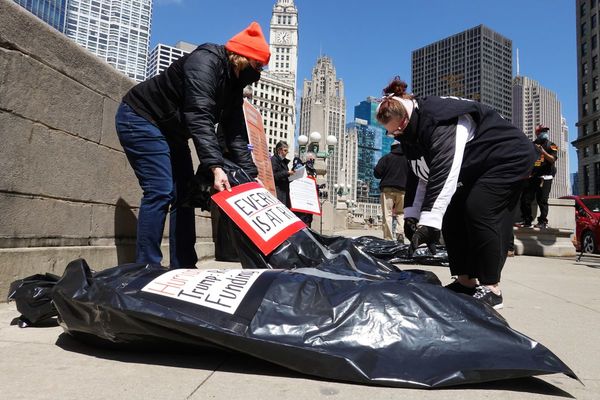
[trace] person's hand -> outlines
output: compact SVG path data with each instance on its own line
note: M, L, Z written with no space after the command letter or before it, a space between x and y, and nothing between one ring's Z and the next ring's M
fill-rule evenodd
M409 254L413 254L419 246L421 244L426 243L431 253L432 254L436 254L436 245L440 237L440 230L429 226L424 225L420 225L414 233L412 237L409 250Z
M288 171L288 175L290 176L294 174L296 172L294 171Z
M406 238L410 241L412 238L414 234L417 229L418 220L416 218L410 217L404 219L404 234Z
M226 189L226 190L231 191L231 187L226 174L221 167L213 167L211 169L214 175L214 186L213 184L214 189L220 192Z

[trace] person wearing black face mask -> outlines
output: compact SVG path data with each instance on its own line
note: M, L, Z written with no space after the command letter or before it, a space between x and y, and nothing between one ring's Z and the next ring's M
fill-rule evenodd
M548 132L549 128L540 124L536 126L535 132L536 138L533 142L539 152L539 157L535 162L532 174L524 186L521 198L521 213L522 221L517 224L523 227L531 227L534 217L532 214L532 209L531 204L535 198L539 208L540 213L536 227L543 229L548 227L548 200L552 185L553 179L556 173L555 162L557 158L558 148L554 143L549 140Z
M244 87L259 80L263 65L268 64L270 56L269 46L258 23L252 22L247 28L234 36L224 45L204 44L171 64L165 71L133 87L123 98L116 115L116 130L122 146L143 190L138 218L136 262L158 264L162 262L161 242L167 213L170 219L169 228L170 267L193 267L198 260L194 247L196 238L194 208L179 207L178 199L185 198L185 191L194 174L188 139L192 138L202 169L214 176L214 190L231 190L229 181L222 168L225 154L253 177L259 175L248 148L248 140L242 106ZM218 133L214 130L218 123Z

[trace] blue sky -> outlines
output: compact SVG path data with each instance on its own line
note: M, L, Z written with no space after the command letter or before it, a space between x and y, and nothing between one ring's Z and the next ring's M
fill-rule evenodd
M520 73L538 81L544 86L556 93L562 104L563 114L568 121L570 140L576 139L577 105L577 75L575 1L569 0L377 0L373 1L355 0L336 1L330 0L294 0L299 12L299 42L298 89L301 90L303 80L310 78L312 69L320 53L330 56L336 68L338 77L344 80L348 121L353 119L353 107L368 96L379 96L383 87L395 75L399 75L410 84L411 72L411 52L430 43L483 23L513 41L513 74L516 74L516 49L519 49ZM171 45L181 40L198 44L208 42L224 44L229 38L244 28L253 20L259 22L267 36L272 8L276 0L154 0L151 47L160 42ZM577 169L576 153L570 144L570 171L574 173Z

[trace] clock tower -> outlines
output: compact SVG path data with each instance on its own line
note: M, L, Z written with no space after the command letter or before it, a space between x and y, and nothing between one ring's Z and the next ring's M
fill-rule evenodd
M293 0L278 0L273 8L270 26L270 42L271 58L269 64L269 71L272 75L285 82L293 86L295 94L296 90L297 64L298 54L297 45L298 47L298 15L296 7Z

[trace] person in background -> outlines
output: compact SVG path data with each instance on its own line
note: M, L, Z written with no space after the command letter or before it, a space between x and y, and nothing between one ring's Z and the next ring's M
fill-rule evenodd
M295 171L303 167L304 167L306 171L306 175L310 177L316 178L317 175L314 164L316 158L315 153L311 152L306 152L300 157L294 157L292 164L292 170ZM294 212L310 229L313 219L313 214L295 211ZM316 186L316 180L315 183Z
M558 148L554 143L549 140L548 134L549 128L542 125L538 125L535 130L536 138L533 142L540 153L540 157L535 161L532 175L526 182L523 188L521 200L521 222L518 224L523 227L531 227L534 217L532 213L532 209L531 204L535 198L540 212L536 228L548 228L548 200L552 185L553 179L556 173L555 161L557 160Z
M408 178L404 206L406 235L411 241L411 250L424 243L433 250L442 230L447 250L451 274L458 278L446 288L457 292L470 295L496 309L503 307L503 297L499 286L502 268L506 260L514 213L523 181L529 176L538 152L523 133L500 116L496 111L475 101L445 97L417 97L406 92L407 84L397 77L384 89L384 97L377 110L376 118L401 144L412 170Z
M275 153L271 158L271 162L277 197L286 207L289 207L289 178L294 172L290 170L288 165L290 160L286 158L289 150L288 143L284 141L280 141L276 144Z
M389 240L397 240L402 243L404 242L404 234L398 231L397 236L393 235L392 220L397 219L403 223L403 208L405 189L407 177L408 164L400 142L396 140L392 143L391 152L380 158L374 169L374 177L380 180L380 199L382 210L383 221L382 226L384 239Z
M198 259L195 250L195 213L193 208L180 207L178 200L182 199L186 188L194 173L188 139L192 139L203 169L214 174L214 190L231 190L228 178L222 168L224 152L254 178L258 173L247 147L248 141L242 107L242 92L244 87L259 80L263 66L268 64L270 56L269 46L258 23L252 22L248 27L230 39L224 46L209 43L198 46L194 51L172 63L164 72L133 87L123 98L115 118L118 137L143 191L138 218L136 253L136 262L154 264L162 263L161 243L167 214L169 218L170 267L194 267ZM215 128L217 124L222 135L224 148L220 144Z

